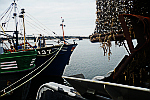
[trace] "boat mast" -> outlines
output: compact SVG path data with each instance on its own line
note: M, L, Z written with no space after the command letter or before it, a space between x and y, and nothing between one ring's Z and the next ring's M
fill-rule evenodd
M21 9L21 12L23 20L24 33L24 50L25 48L25 26L24 17L24 13L25 13L24 9Z
M17 26L18 24L17 19L17 15L16 11L17 5L15 2L15 0L14 0L14 4L13 2L14 7L14 11L13 15L15 20L15 26L16 30L15 30L14 34L16 34L16 45L14 45L16 50L18 50L18 35Z
M64 25L63 24L64 20L64 18L63 20L61 16L62 22L63 23L59 26L62 26L63 35L64 45L65 43L64 32L63 25L64 27L66 26Z
M24 50L25 48L25 37L26 39L25 34L25 26L24 15L25 11L24 10L26 9L21 9L21 14L18 16L23 19L23 23L24 33Z
M17 14L16 11L17 3L16 5L15 0L14 1L14 11L13 15L15 20L15 24L16 30L17 32L17 16L16 18Z

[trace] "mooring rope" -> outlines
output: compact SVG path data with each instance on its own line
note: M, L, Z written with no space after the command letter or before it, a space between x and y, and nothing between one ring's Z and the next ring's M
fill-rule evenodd
M52 59L53 56L45 62L35 69L28 74L17 81L10 85L4 89L0 91L1 92L2 92L14 85L28 76L40 68L45 64L51 59ZM51 53L52 54L59 50L59 47L58 49Z
M19 80L9 86L4 89L0 91L1 92L5 91L7 89L20 81L34 72L45 64L50 60L50 62L42 69L36 74L26 81L19 85L15 88L14 88L7 92L1 95L0 96L1 97L6 96L4 95L8 94L13 91L25 84L31 80L39 74L45 69L48 67L46 66L49 66L56 57L62 48L64 44L59 48L59 49L57 53L53 55L53 56L40 66L25 76ZM54 50L54 52L55 52L55 51ZM52 59L52 60L51 61L51 59Z

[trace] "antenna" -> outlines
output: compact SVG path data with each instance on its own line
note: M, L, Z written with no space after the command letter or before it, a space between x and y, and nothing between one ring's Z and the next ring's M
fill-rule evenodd
M64 35L64 31L63 27L67 26L65 25L63 25L64 19L63 20L61 16L62 22L63 23L59 25L62 26L63 36L64 44L66 44L65 41Z

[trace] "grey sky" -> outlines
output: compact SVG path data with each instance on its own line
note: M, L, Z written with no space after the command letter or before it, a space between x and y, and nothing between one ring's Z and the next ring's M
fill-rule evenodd
M64 24L66 25L65 29L64 27L65 35L73 35L77 36L81 35L82 36L86 36L90 35L94 31L95 25L96 13L95 15L96 9L96 1L94 0L19 0L15 2L17 2L18 6L19 9L24 8L26 12L33 16L39 21L51 30L55 32L56 32L57 35L62 35L62 31L60 26L61 22L61 18L62 16L65 21ZM14 0L0 0L0 15L6 10L13 1ZM38 34L39 32L28 26L28 24L26 24L26 33L29 34ZM50 35L53 33L51 32L52 33L48 35Z

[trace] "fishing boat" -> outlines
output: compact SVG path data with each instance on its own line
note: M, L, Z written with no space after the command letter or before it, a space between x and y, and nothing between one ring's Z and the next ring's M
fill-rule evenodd
M37 52L38 51L20 51L22 52L17 51L19 52L7 53L0 54L0 86L0 95L1 93L0 99L3 100L7 100L12 98L18 100L25 100L27 96L30 86L30 81L23 85L22 83L26 81L26 80L32 76L32 75L27 76L26 78L21 80L20 79L26 75L35 68L35 64L34 63L36 58ZM20 80L21 81L17 83L12 86L10 85L18 81L19 80Z
M1 30L2 28L1 35L3 35L7 37L4 39L8 40L9 43L5 43L7 42L3 39L5 38L0 38L1 40L1 44L0 42L1 47L0 54L0 99L3 100L13 99L20 100L25 100L28 94L28 93L30 86L31 81L29 80L28 80L32 75L33 74L29 74L35 67L35 62L37 54L37 51L35 50L25 50L19 51L18 48L18 35L16 17L16 13L15 11L13 18L15 19L16 27L15 25L16 30L14 31L5 31L4 28L4 23L2 23L2 26L0 25ZM10 38L6 32L12 32L15 36L15 45L10 47L10 48L6 45L10 43ZM14 1L9 9L10 11L10 8L16 8L16 5L15 0ZM2 20L4 16L2 16L1 20L2 22ZM13 49L10 49L11 48Z
M49 82L56 82L62 84L63 84L64 81L61 76L62 76L63 73L66 65L69 64L70 57L77 45L76 43L70 44L65 41L64 36L64 29L63 32L63 44L55 45L47 47L43 47L39 48L36 49L38 53L37 56L35 63L36 66L38 67L42 65L44 66L40 68L38 72L40 72L40 74L33 79L31 85L32 89L31 87L30 90L29 94L33 94L27 97L29 98L34 98L35 100L36 94L36 93L39 87L43 84ZM56 59L50 59L54 56L56 57L54 57ZM59 53L55 56L56 54L59 50ZM62 26L63 28L63 24L62 22ZM53 60L52 62L50 61Z
M45 39L43 38L42 37L40 42L39 40L40 43L38 43L40 48L38 48L36 49L38 53L37 58L35 62L36 66L39 66L45 63L45 65L49 62L47 62L61 47L61 49L56 57L51 64L48 65L45 69L46 70L43 70L39 76L46 77L44 78L49 77L61 77L63 73L64 69L67 64L69 64L70 57L75 48L76 48L77 44L75 42L72 44L66 42L64 36L64 28L63 30L64 24L63 26L64 19L62 19L62 24L61 24L63 32L63 40L62 38L63 43L61 44L49 46L46 47L45 44Z
M19 52L36 52L37 54L36 58L34 61L36 62L31 62L36 66L35 68L33 73L32 71L32 76L33 74L34 78L32 78L32 81L31 86L29 94L31 94L32 96L33 90L36 92L39 86L48 81L52 81L61 82L61 84L63 80L61 77L63 73L65 66L69 63L70 57L72 53L77 45L78 44L72 43L74 44L70 44L65 41L62 44L54 45L47 47L46 48L45 43L46 43L44 37L38 37L41 39L38 39L38 46L34 45L33 46L26 40L25 33L25 22L24 24L25 17L24 13L25 13L24 9L21 9L21 13L19 15L19 19L20 17L23 23L24 37L23 36L24 41L20 43L18 42L19 36L18 37L19 32L17 30L17 26L18 24L16 16L17 17L16 11L14 14L13 18L15 19L16 27L16 31L4 31L3 29L7 23L1 23L3 24L2 29L3 31L1 31L3 35L7 36L7 38L2 38L8 41L11 47L10 48L6 46L3 48L5 53L10 53L10 52L15 54ZM6 14L10 11L12 11L12 8L17 8L17 4L16 4L15 0L14 1L6 12L5 15L2 16L1 20L3 19ZM64 33L63 24L64 20L62 18L62 24L63 36L63 40L65 40L64 37ZM13 34L13 36L6 34L8 32L12 32ZM15 11L17 10L13 10ZM43 42L42 40L43 38Z
M49 66L47 66L46 70L42 71L41 74L41 75L54 76L62 76L65 66L69 63L70 57L73 51L77 45L78 44L67 44L65 45L64 45L57 56ZM57 45L55 46L48 47L44 47L41 49L37 49L38 53L37 58L35 62L36 66L39 66L46 62L52 55L52 53L59 49L61 45Z
M59 51L58 56L48 67L47 65L47 67L41 75L43 74L51 76L61 76L65 67L65 65L69 63L69 60L72 53L77 45L75 42L72 44L66 42L64 36L64 31L63 27L66 26L63 24L64 20L63 18L62 21L62 25L61 23L63 34L63 43L57 42L60 44L49 46L47 46L45 40L44 36L41 35L36 38L34 36L35 41L35 45L32 44L32 45L26 40L25 23L25 9L21 9L21 13L19 13L19 15L16 13L17 5L15 1L16 0L14 0L14 4L13 2L8 9L4 12L4 16L2 13L2 18L0 19L3 20L4 19L4 22L2 21L2 30L6 27L4 26L8 26L7 24L9 23L10 19L8 19L8 17L10 18L11 18L10 13L12 13L13 10L11 9L15 8L14 11L15 11L13 14L13 19L15 19L15 21L16 27L15 25L16 31L5 31L0 31L2 34L3 35L7 36L7 38L3 38L3 40L8 40L10 47L5 46L4 51L5 52L15 52L16 50L20 51L31 50L36 50L38 54L37 53L37 58L35 61L36 68L37 67L46 65L49 61L48 60L58 52L61 47L60 53ZM17 31L18 26L16 25L19 25L19 22L24 22L20 24L23 26L20 30L24 30L23 31L24 37L21 38L23 38L21 42L19 44L19 42L21 39L18 35L18 34L22 34L22 31L21 32ZM6 33L9 33L7 32L13 33L13 36ZM6 17L7 17L6 19L3 18ZM8 16L7 14L8 12ZM20 40L18 40L19 38Z

